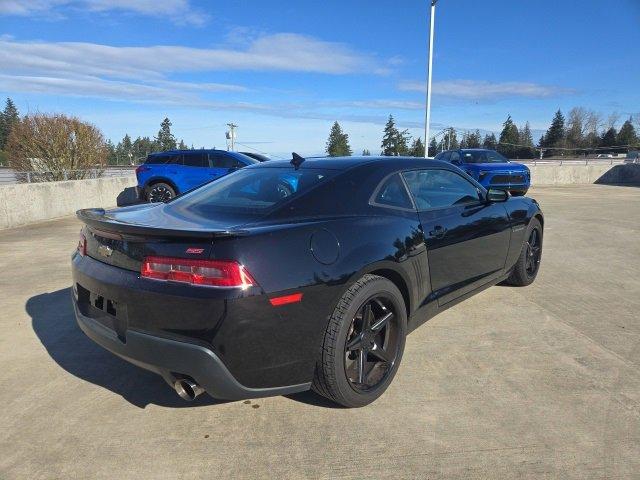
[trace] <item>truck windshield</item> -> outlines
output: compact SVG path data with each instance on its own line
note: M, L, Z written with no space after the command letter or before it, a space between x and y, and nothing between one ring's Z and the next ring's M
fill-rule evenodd
M497 152L488 150L486 151L478 150L480 151L462 151L462 158L465 163L506 163L510 161L508 159Z

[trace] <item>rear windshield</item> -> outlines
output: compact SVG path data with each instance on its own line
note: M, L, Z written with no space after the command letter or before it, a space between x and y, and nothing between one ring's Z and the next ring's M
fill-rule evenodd
M493 151L462 151L462 158L465 163L506 163L510 161L508 159L497 152Z
M336 174L336 170L314 169L295 170L287 167L265 168L258 167L239 170L222 178L175 199L166 206L173 210L186 214L208 217L217 213L254 214L262 214L292 198L301 194Z

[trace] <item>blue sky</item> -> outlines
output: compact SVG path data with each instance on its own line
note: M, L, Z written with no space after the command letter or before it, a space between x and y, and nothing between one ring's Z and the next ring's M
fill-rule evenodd
M174 134L197 147L224 147L225 123L232 121L239 125L238 141L260 151L278 155L295 150L308 155L322 152L331 123L336 119L343 125L356 152L366 148L378 153L382 128L390 113L415 136L422 135L428 0L332 0L299 2L260 0L231 1L155 0L0 0L0 95L13 97L22 112L60 112L76 115L99 126L107 136L117 142L124 134L153 136L166 115L172 120ZM555 110L583 106L606 115L616 111L623 118L640 111L640 0L576 1L439 0L436 19L432 128L436 132L444 126L497 131L509 113L519 125L529 121L536 134L547 126Z

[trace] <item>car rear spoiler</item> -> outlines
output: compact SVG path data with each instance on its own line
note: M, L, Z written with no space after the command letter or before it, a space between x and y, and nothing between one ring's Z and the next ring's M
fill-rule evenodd
M137 224L127 223L111 218L104 209L101 208L80 209L76 213L77 218L89 227L96 230L105 231L126 235L158 237L176 237L199 238L213 238L235 236L239 236L248 234L248 230L212 230L190 229L171 229Z

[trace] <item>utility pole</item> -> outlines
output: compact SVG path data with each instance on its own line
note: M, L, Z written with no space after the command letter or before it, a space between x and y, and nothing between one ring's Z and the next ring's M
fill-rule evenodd
M427 86L426 99L425 137L425 158L429 157L428 156L430 129L431 103L432 77L433 52L434 40L435 12L435 7L438 0L431 0L430 19L429 47L428 60Z
M235 146L235 129L239 126L233 123L228 123L227 125L230 129L226 136L230 141L230 150L234 152Z

